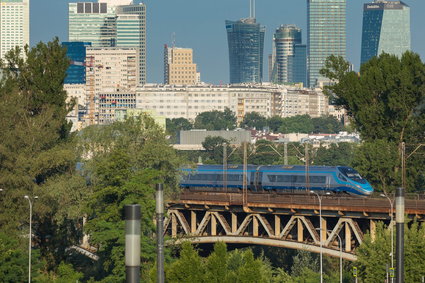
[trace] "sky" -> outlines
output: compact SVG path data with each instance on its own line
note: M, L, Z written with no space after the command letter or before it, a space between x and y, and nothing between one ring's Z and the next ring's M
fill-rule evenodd
M215 84L228 83L229 79L229 71L227 37L224 20L236 20L249 16L249 0L213 0L209 1L201 0L145 0L147 11L147 83L163 83L163 45L172 43L173 33L175 40L175 46L194 49L194 60L200 72L202 81ZM303 43L306 43L307 11L306 0L256 0L256 20L266 27L263 80L267 81L267 56L272 52L272 37L277 27L283 24L295 24L302 28ZM32 46L41 41L46 42L57 36L62 41L68 41L68 2L79 2L75 0L30 0L30 41ZM347 59L358 69L360 58L360 53L363 3L372 2L364 0L347 0ZM425 0L404 0L411 7L411 27L412 51L419 53L425 61Z

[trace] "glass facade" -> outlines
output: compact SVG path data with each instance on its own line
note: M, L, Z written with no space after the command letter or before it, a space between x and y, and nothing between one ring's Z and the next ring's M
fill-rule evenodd
M229 53L230 79L231 84L236 83L253 82L257 83L262 82L263 74L263 56L264 42L265 28L256 22L255 18L248 18L237 21L226 21L225 23L227 32Z
M346 0L307 0L307 44L308 48L307 52L308 60L308 86L315 87L319 80L326 80L322 78L319 72L323 67L327 57L331 55L346 57Z
M66 84L86 84L85 75L86 69L83 63L85 62L86 54L86 47L91 46L91 42L63 42L62 45L68 49L66 54L68 58L72 61L70 65L67 70L67 76L64 82Z
M361 64L365 63L373 57L377 56L383 52L400 56L406 51L410 49L411 40L410 35L410 7L400 1L376 1L378 2L364 4L362 37L361 54Z
M306 83L306 52L305 45L301 45L302 40L301 29L293 25L283 25L278 28L275 33L273 39L273 50L272 61L273 67L272 74L272 81L275 83L290 83L301 82ZM300 81L300 77L305 77ZM296 51L296 47L298 47L297 53Z
M75 3L69 3L69 41L78 41L91 42L93 47L137 47L140 53L139 60L140 67L138 80L140 84L146 83L146 7L144 4L126 5L119 6L110 4L113 2L122 3L132 1L104 1L101 3L83 2Z
M116 21L116 46L121 47L137 47L140 53L139 60L140 60L139 64L140 68L139 73L139 83L142 84L146 83L146 10L145 5L142 4L138 5L134 5L118 6L116 12L117 16Z

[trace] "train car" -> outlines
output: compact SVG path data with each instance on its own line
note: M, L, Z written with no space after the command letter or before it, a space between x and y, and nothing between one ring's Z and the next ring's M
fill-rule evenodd
M180 187L187 188L220 188L224 187L224 180L226 180L226 186L229 188L242 188L243 184L243 165L228 165L228 168L225 173L222 165L198 165L197 169L181 169L183 173L182 179L180 183ZM247 168L247 184L252 184L255 177L255 173L258 166L248 165ZM226 178L223 177L226 173Z
M266 191L289 192L293 193L311 190L322 192L344 193L355 195L371 195L373 191L373 187L352 168L345 166L309 166L308 181L307 183L305 166L293 165L283 165L263 166L247 165L247 188L252 191ZM184 188L217 188L224 187L225 181L228 188L236 188L241 189L243 186L243 165L228 165L227 170L223 170L223 165L200 165L195 169L181 169L184 173L181 181L180 186Z

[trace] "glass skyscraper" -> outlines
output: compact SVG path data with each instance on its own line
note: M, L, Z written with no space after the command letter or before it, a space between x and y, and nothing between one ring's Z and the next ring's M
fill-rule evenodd
M225 24L227 32L229 53L230 79L231 84L235 83L254 82L258 83L262 82L263 74L263 55L264 43L265 27L256 22L255 18L248 18L237 21L232 21L226 20Z
M273 37L273 49L272 62L273 66L272 75L272 81L276 83L294 83L301 82L306 85L306 46L301 44L302 40L301 29L294 25L281 25L276 31Z
M308 76L308 82L310 87L315 87L319 81L326 78L322 78L319 72L323 67L326 60L330 55L342 56L344 59L346 56L346 0L307 0L307 36Z
M66 56L72 61L70 65L67 70L67 76L64 82L66 84L85 84L86 82L85 78L86 68L83 63L85 62L86 56L86 47L91 46L91 42L63 42L62 45L67 48Z
M0 20L1 18L0 27L0 58L4 58L4 55L12 49L17 46L21 47L22 52L25 45L29 44L29 0L0 0Z
M93 47L121 47L125 48L130 47L138 48L140 54L139 58L140 62L139 78L138 80L140 84L146 83L146 6L143 4L134 4L129 0L100 0L99 3L86 2L74 3L69 3L69 41L78 41L91 42Z
M406 51L410 49L411 40L410 33L410 7L400 1L380 1L364 4L362 37L361 54L361 65L373 57L377 56L383 52L400 56Z

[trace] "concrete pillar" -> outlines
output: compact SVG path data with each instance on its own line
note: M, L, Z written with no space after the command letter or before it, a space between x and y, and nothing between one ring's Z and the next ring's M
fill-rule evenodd
M304 227L302 223L301 219L297 219L297 228L298 238L298 242L303 242L303 237Z
M371 219L370 222L370 233L372 242L374 242L376 238L376 223L375 221Z
M253 217L253 235L254 237L258 237L259 226L258 223L258 218L254 216Z
M196 213L195 211L191 211L191 233L194 234L196 233L197 227L197 220Z
M351 239L352 241L350 225L347 223L345 223L345 251L347 252L351 252Z
M237 232L237 228L238 224L237 221L237 215L235 213L231 213L232 233L233 234L235 234Z
M176 238L177 236L177 219L174 213L173 215L172 213L171 217L172 217L171 221L172 227L172 238Z
M322 238L323 244L327 239L327 221L326 219L322 217L321 220L322 228L321 232L322 234Z
M279 236L281 232L281 220L280 216L276 215L275 216L275 237L279 237Z
M211 220L210 218L211 224L211 236L216 236L217 221L215 216L211 214Z

